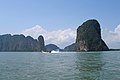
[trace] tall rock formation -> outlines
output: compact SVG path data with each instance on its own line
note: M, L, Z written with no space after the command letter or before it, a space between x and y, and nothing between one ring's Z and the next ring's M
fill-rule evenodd
M11 36L10 34L5 34L7 35L0 35L0 51L44 51L45 49L44 41L43 36L39 36L38 40L34 39L30 36L25 37L24 35L15 35Z
M109 50L107 46L103 40L101 38L101 34L100 23L99 25L98 21L93 19L94 20L89 20L85 22L80 26L79 26L77 30L76 45L76 50L79 51L104 51Z
M45 46L44 39L42 35L41 34L38 38L38 42L40 53L42 51L46 51Z

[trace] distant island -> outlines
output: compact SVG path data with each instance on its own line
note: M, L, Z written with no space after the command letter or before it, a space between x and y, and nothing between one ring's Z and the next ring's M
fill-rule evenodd
M25 52L38 51L42 52L40 51L45 51L44 39L43 36L40 35L38 38L39 39L34 39L30 36L25 37L25 36L21 34L22 35L13 35L13 36L10 34L6 34L4 35L0 35L0 50L1 52L8 51L14 51L12 52L17 51L22 52L20 51Z
M57 46L56 45L51 43L52 44L45 45L44 38L41 34L38 38L39 39L35 39L30 36L25 37L23 34L18 35L14 35L8 34L0 35L0 51L2 52L6 51L11 52L9 51L16 52L14 51L23 52L40 52L44 51L45 52L49 52L53 50L68 51L73 51L77 52L84 51L111 51L120 50L120 49L109 49L105 42L102 39L101 34L101 30L100 25L98 21L94 19L90 19L92 20L88 20L82 24L82 25L77 28L77 34L75 43L72 44L67 46L63 49L61 49Z

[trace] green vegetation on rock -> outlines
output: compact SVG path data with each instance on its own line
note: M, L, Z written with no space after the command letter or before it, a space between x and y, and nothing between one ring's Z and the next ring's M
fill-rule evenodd
M36 39L34 39L30 36L25 37L24 35L15 35L11 36L10 34L5 34L7 35L0 35L0 51L45 51L44 40L43 36L39 36L38 40Z
M77 30L76 45L76 51L105 51L109 50L107 46L103 40L101 38L101 32L100 25L97 20L89 20L85 22L80 26L79 26Z
M75 51L75 43L74 43L70 45L65 47L64 50L65 51Z
M46 50L46 51L51 52L53 50L61 50L59 47L54 44L49 44L45 46Z

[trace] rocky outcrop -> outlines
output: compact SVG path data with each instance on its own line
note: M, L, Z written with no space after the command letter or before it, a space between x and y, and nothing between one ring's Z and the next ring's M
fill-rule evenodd
M0 35L0 51L44 51L45 49L43 36L39 36L38 40L36 39L34 39L30 36L25 37L24 35L13 35L13 36L9 34L5 34L7 35Z
M54 44L49 44L45 46L47 52L52 52L50 51L54 50L57 51L55 50L60 50L61 52L61 49L57 46Z
M107 46L103 40L101 38L101 30L100 25L97 20L89 20L85 22L80 26L79 26L77 30L76 45L76 51L104 51L109 50Z
M74 43L70 45L65 47L64 50L65 51L76 51L75 46L77 44Z
M42 51L46 51L45 44L43 36L40 35L38 38L38 42L40 53Z

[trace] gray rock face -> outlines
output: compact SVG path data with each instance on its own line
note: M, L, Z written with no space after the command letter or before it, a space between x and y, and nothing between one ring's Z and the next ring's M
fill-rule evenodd
M104 51L109 50L109 49L105 43L101 38L101 32L100 25L97 20L89 20L85 22L80 26L79 26L77 30L76 45L76 51Z
M45 44L43 36L40 35L38 38L38 42L40 53L42 51L46 51Z
M34 39L30 36L25 37L24 35L15 35L11 36L10 34L5 34L7 35L0 35L0 51L42 51L43 50L44 51L45 50L44 41L43 37L41 36L38 37L41 38L37 40L35 39Z

